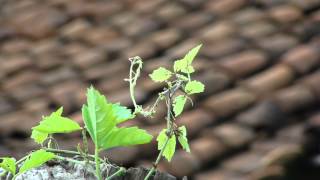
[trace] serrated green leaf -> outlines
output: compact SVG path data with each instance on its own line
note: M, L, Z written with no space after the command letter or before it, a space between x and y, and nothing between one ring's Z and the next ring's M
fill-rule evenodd
M185 92L190 95L191 94L199 93L203 92L205 87L204 84L201 83L201 82L194 80L189 82L188 82L185 87Z
M135 116L133 115L131 110L124 106L122 106L118 103L112 105L114 106L112 107L115 113L116 120L117 124L121 123L134 118Z
M19 170L19 174L21 174L27 171L40 166L47 162L48 161L54 158L55 158L55 154L54 154L50 152L45 152L47 151L40 149L42 150L38 150L30 154L23 164Z
M44 133L36 130L32 130L31 138L34 139L35 142L39 144L41 144L47 139L48 135L48 133Z
M14 175L16 174L16 160L14 158L8 157L4 157L0 158L0 167Z
M78 123L68 118L64 117L61 116L63 109L62 107L55 112L54 112L49 116L43 117L43 119L38 126L33 127L32 129L40 132L49 134L60 133L68 133L76 131L81 130L81 128Z
M186 73L190 73L188 74L195 72L195 71L191 64L189 64L189 62L187 60L183 59L179 60L176 60L174 63L174 71L177 72L182 71L180 72Z
M135 145L148 143L151 141L153 137L144 130L140 129L137 127L129 127L127 128L114 128L108 135L102 145L104 147L102 148L108 149L113 147L122 146L130 146Z
M175 152L176 146L176 139L175 135L172 135L170 139L168 140L168 137L166 134L166 129L163 129L160 133L157 138L158 146L158 150L162 151L161 150L164 148L163 153L162 155L170 162ZM164 147L165 145L165 149ZM167 141L167 144L166 143Z
M176 72L180 72L178 71L185 73L190 74L194 72L195 71L192 65L192 63L195 57L198 53L202 45L203 44L200 44L192 49L185 55L183 59L179 60L176 60L174 63L174 71Z
M87 94L87 105L84 105L82 109L82 113L86 128L90 135L94 143L98 149L107 149L112 147L121 146L128 146L147 143L151 141L152 137L145 131L136 127L126 128L119 128L115 126L120 123L133 118L131 111L124 107L117 104L108 103L105 97L92 87L89 87Z
M90 87L87 92L87 105L83 105L82 111L84 122L89 133L93 141L97 147L102 148L102 144L104 139L107 137L107 133L111 131L116 125L116 117L114 112L113 111L113 105L107 102L106 98L102 95L96 90L92 87Z
M183 95L178 95L180 96L175 97L173 104L173 109L175 116L175 117L179 116L182 112L187 99L187 97Z
M160 67L159 68L153 71L151 75L150 73L149 75L153 81L158 82L162 82L169 79L172 75L172 72L166 69L167 68Z
M190 152L190 148L188 142L187 135L187 131L185 126L181 126L180 128L179 126L180 135L179 133L178 140L182 147L186 152Z

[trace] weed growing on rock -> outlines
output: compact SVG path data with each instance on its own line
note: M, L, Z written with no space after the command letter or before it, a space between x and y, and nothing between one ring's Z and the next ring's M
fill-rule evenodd
M187 53L183 59L174 61L173 71L171 71L161 66L150 74L150 77L154 82L166 84L165 88L160 92L158 97L153 106L145 109L136 102L134 94L137 79L139 78L143 63L140 57L129 58L131 63L128 81L130 85L130 93L134 108L134 112L118 103L112 103L108 101L105 96L91 86L87 91L87 101L82 108L82 115L85 126L81 127L78 123L62 115L63 111L62 107L48 116L43 117L39 124L32 128L32 133L31 138L42 147L38 150L34 151L17 161L14 157L4 157L0 158L0 177L11 174L14 180L20 175L34 168L36 168L53 159L84 165L89 171L94 173L98 180L102 180L101 165L107 162L100 157L100 152L114 147L126 146L130 146L149 143L153 137L146 131L137 127L118 127L119 124L132 119L139 114L149 118L155 113L155 108L160 101L165 101L167 106L167 115L166 117L167 127L161 131L157 138L159 154L154 164L146 176L145 180L149 179L153 174L162 156L170 161L174 155L177 140L185 151L190 152L187 136L187 130L185 126L178 127L175 122L175 118L183 112L184 106L187 100L191 100L190 95L203 92L205 87L201 82L191 79L191 74L195 72L192 63L201 46L199 45ZM82 146L79 144L76 151L63 150L59 149L56 141L53 136L55 134L76 132L81 130L83 139ZM89 134L94 144L95 148L94 154L89 153L87 138L87 133ZM120 167L117 172L106 178L108 180L125 172L127 169ZM81 160L66 156L66 155L79 156ZM178 90L182 92L182 95L177 95Z

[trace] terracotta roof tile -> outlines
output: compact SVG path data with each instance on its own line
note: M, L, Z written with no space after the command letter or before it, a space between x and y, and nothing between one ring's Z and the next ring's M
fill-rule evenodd
M262 101L253 107L241 113L236 117L236 121L237 121L246 125L249 126L257 128L262 128L266 129L275 127L279 126L280 123L282 118L284 118L284 114L283 113L278 106L278 105L271 101Z
M253 131L251 129L235 124L231 123L227 124L229 123L212 128L211 131L212 135L213 135L221 140L223 144L229 147L234 148L238 148L246 145L252 141L253 141L254 137Z
M273 93L271 92L280 88L284 87L289 84L293 81L295 77L295 73L294 72L290 67L281 65L276 65L244 81L243 83L253 90L257 93L260 94Z
M319 54L314 47L313 47L309 45L302 45L297 47L296 47L284 54L282 58L284 62L292 66L298 72L302 74L306 73L318 66L320 62Z
M106 95L108 99L132 107L127 82L122 80L128 76L129 63L127 59L131 56L142 56L144 63L144 68L136 90L137 101L145 107L150 106L163 85L152 82L148 76L155 68L162 66L172 69L172 62L183 57L188 50L200 43L204 44L193 66L198 70L191 79L202 81L206 85L205 92L197 96L192 96L194 107L189 103L185 107L186 112L176 119L176 124L187 126L191 154L184 152L179 145L177 153L171 164L162 160L159 169L170 172L178 176L189 175L191 179L202 180L221 179L236 180L285 178L293 172L307 178L304 174L310 174L307 167L319 164L319 150L320 124L318 108L320 96L319 52L320 46L320 2L316 0L246 0L234 1L180 0L176 1L162 0L87 1L47 0L40 4L35 0L28 1L2 1L0 5L0 157L9 154L19 157L36 147L29 138L31 126L38 123L42 116L48 114L59 107L64 106L64 114L83 124L80 111L81 105L85 100L85 89L92 84ZM145 165L149 167L158 152L155 138L150 144L129 148L112 149L107 153L111 160L125 166ZM123 126L136 125L146 129L155 137L165 125L166 104L162 103L157 108L158 113L151 120L141 117L123 124ZM63 148L68 148L80 141L79 132L56 137ZM289 169L298 166L300 172ZM119 152L125 155L119 157Z
M237 112L246 108L254 103L256 99L255 95L242 88L239 88L230 90L211 96L207 99L204 102L204 107L211 111L216 115L219 117L224 117L229 116Z
M220 60L219 63L224 67L230 70L235 77L242 77L248 75L261 69L267 65L268 61L268 59L264 53L259 51L253 50L247 50L249 51L244 51L235 55L229 56Z

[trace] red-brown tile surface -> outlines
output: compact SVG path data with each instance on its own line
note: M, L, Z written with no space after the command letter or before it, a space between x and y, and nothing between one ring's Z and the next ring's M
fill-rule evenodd
M37 146L29 139L31 127L38 123L43 115L47 115L62 105L64 109L64 114L83 125L80 109L85 99L86 88L93 85L107 96L108 100L120 103L132 107L127 81L123 80L128 77L129 63L128 58L132 56L141 56L144 61L144 68L135 93L138 103L146 107L151 105L164 84L158 84L151 81L148 74L160 66L172 69L173 61L182 58L189 49L201 43L203 45L193 65L197 71L191 78L202 81L206 85L205 92L192 98L194 106L188 103L183 114L176 119L176 123L187 127L191 153L185 153L179 145L176 154L171 163L162 160L158 168L180 177L187 176L196 180L236 180L290 178L289 174L297 170L287 169L294 167L297 161L303 159L302 165L319 164L320 116L318 110L320 95L320 0L225 0L221 1L207 0L125 0L93 1L44 0L40 3L35 0L23 1L5 0L0 2L0 156L11 155L19 157ZM151 143L135 147L113 149L105 153L111 161L127 166L143 165L150 167L158 152L155 139ZM151 120L139 116L125 125L136 125L147 129L155 138L165 125L165 102L156 107L158 112ZM62 148L70 148L81 140L78 133L57 137ZM299 171L304 179L310 179L302 173L309 174L306 169Z

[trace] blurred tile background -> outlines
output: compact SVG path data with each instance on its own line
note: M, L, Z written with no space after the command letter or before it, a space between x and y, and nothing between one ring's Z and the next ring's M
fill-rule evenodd
M119 102L132 107L127 82L122 80L128 76L129 57L140 55L144 60L144 71L136 92L138 102L147 106L153 101L161 87L150 80L146 75L159 66L170 67L173 61L185 54L192 47L203 42L203 46L195 63L197 73L194 78L206 83L206 92L194 98L195 107L188 106L187 112L177 119L177 123L187 125L191 147L191 155L179 149L171 163L162 162L159 168L180 177L187 176L196 180L209 180L284 179L320 179L319 166L320 160L320 115L319 111L320 87L320 0L153 0L0 0L0 156L11 155L19 157L38 146L30 140L30 128L39 122L42 115L46 115L61 106L65 109L64 114L80 122L81 118L80 109L85 100L85 90L91 83L106 95L110 101ZM118 148L106 152L110 160L124 166L150 166L157 153L155 143L129 148ZM152 119L139 118L128 123L148 129L155 137L164 124L164 104L158 107L158 114ZM73 148L80 141L79 134L57 136L62 148Z

